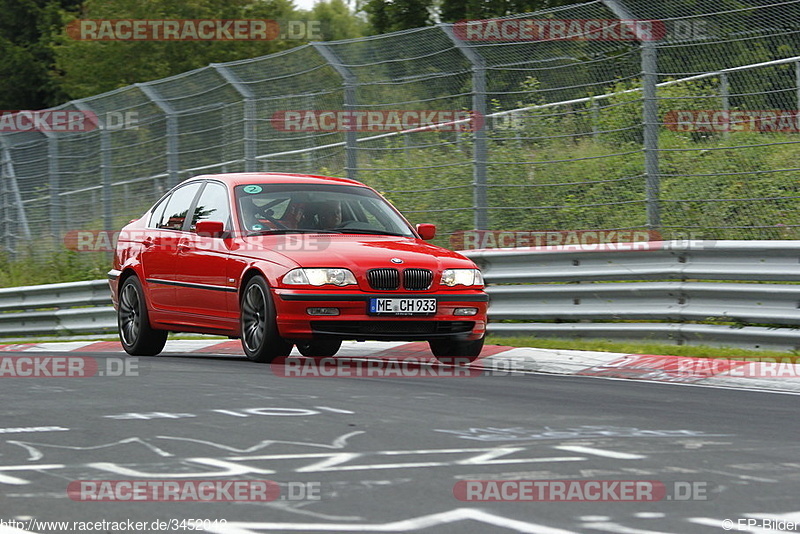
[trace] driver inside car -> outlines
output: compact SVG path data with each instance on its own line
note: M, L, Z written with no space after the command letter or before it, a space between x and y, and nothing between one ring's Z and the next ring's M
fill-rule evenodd
M295 229L301 228L305 224L306 213L305 204L300 202L292 202L288 207L282 218L280 219L280 223L286 227L286 228Z
M308 218L305 202L291 201L283 215L279 219L274 217L273 210L268 207L276 203L274 202L260 208L251 198L241 198L240 203L241 209L249 230L257 231L275 229L297 229L303 227Z
M340 201L332 201L324 203L320 203L317 208L317 219L318 229L334 229L340 226L342 222L342 207Z

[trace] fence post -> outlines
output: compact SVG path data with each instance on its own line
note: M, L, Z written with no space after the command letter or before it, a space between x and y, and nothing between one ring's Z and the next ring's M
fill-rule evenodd
M30 229L28 223L25 208L18 185L17 179L9 144L5 137L0 135L0 149L2 149L2 156L0 156L0 178L4 184L8 184L8 191L17 210L17 238L21 237L27 240L31 239ZM9 206L9 210L6 214L6 220L10 220L9 214L11 210Z
M326 43L319 42L310 43L335 71L342 77L344 84L344 109L347 111L355 111L357 103L356 95L357 83L357 76L345 65L334 51L330 49ZM347 178L356 179L357 175L357 132L352 128L348 128L345 134L346 158L346 166Z
M722 108L728 121L728 126L723 133L723 137L728 137L733 126L730 122L728 110L730 110L730 91L729 78L726 72L720 72L720 94L722 101Z
M796 93L797 97L796 102L797 106L796 110L800 110L800 61L795 62L795 67L796 89Z
M243 99L243 123L244 129L243 136L243 140L245 167L245 172L253 172L257 171L256 152L256 121L255 96L252 90L232 71L224 64L212 63L210 66L216 70L224 80L230 83Z
M438 26L472 65L472 103L473 110L484 123L481 128L475 130L473 139L474 153L473 157L474 219L474 230L487 230L489 225L488 216L487 184L488 166L488 153L486 129L488 125L487 109L486 66L484 58L456 36L453 30L452 24L439 23Z
M102 188L101 200L102 204L103 220L104 228L111 231L114 228L113 217L113 210L111 186L112 180L112 148L110 135L111 133L105 121L100 119L100 117L91 106L85 102L80 100L70 102L77 108L82 111L94 113L98 118L98 127L100 134L100 168Z
M728 76L726 72L720 72L720 94L722 102L722 109L727 112L730 108L730 89L729 80Z
M658 81L657 54L656 44L635 24L633 29L641 45L641 61L643 104L643 147L645 159L645 183L647 227L652 230L657 230L661 225L660 200L659 145L659 132L657 86ZM632 21L636 20L620 0L600 0L620 21Z
M11 193L9 190L10 179L6 180L6 167L7 163L5 150L3 150L0 157L0 193L2 196L2 220L0 220L2 224L2 238L4 243L5 251L12 256L16 256L16 250L14 244L14 234L12 230L13 221L11 215L12 208Z
M644 42L642 46L643 96L644 149L645 155L647 218L647 225L650 230L657 230L661 225L660 200L659 142L659 129L657 91L657 49L654 43Z
M141 90L143 94L161 110L166 115L167 160L168 187L171 188L178 184L179 173L179 154L178 131L177 114L173 107L166 101L161 96L154 88L145 83L136 83L135 86Z
M58 249L58 243L61 229L65 227L62 210L60 194L60 183L59 154L58 139L55 133L43 129L41 132L47 139L49 204L50 230L54 250Z

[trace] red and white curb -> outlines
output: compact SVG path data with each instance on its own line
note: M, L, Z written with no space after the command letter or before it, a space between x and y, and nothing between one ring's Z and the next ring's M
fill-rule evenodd
M526 348L492 345L486 345L482 354L481 363L486 370L528 372L565 375L574 375L751 389L758 389L800 393L800 364L762 358L757 361L614 353L585 351ZM425 342L344 342L336 357L396 359L412 358L418 361L435 361ZM71 341L45 343L0 345L0 352L83 352L116 353L123 352L118 341ZM163 354L187 354L243 355L240 342L236 340L168 340ZM300 356L296 348L291 355Z

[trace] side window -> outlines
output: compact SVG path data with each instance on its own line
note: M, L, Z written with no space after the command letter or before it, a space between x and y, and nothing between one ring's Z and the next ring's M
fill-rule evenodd
M223 185L213 182L208 182L200 197L195 208L190 230L194 231L198 221L203 220L208 220L221 221L227 225L230 214L228 194L226 189Z
M157 228L168 229L181 230L192 202L201 185L201 182L196 182L180 188L173 192L171 196L166 203L166 207Z
M164 199L156 206L151 215L148 224L148 228L158 228L162 218L166 206L169 200L169 197Z

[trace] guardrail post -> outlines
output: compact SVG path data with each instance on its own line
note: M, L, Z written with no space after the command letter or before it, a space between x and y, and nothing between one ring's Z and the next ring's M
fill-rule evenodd
M657 47L650 37L643 35L638 27L633 27L641 46L641 61L643 104L643 147L645 159L645 180L647 227L652 230L657 230L661 225L660 202L659 143L659 130L657 88L658 79L657 58ZM600 0L620 21L631 21L636 20L620 0Z
M473 133L473 143L474 151L473 160L474 216L474 226L476 230L487 230L489 225L488 216L487 184L488 168L488 151L486 130L489 124L483 124L481 128L475 129ZM437 25L447 36L472 65L472 94L473 112L477 114L480 120L488 121L487 112L486 64L484 58L461 40L456 37L452 25L441 23Z
M141 90L143 94L155 104L166 116L167 156L168 187L171 188L178 184L179 180L179 153L177 113L173 107L165 100L161 96L154 88L144 83L136 83L135 86Z
M355 111L357 104L356 92L357 86L357 77L341 60L335 52L331 50L327 44L322 42L312 42L311 44L317 51L342 78L344 85L344 109L347 111ZM346 166L347 178L356 179L357 173L357 133L353 128L348 128L345 134L346 158Z
M243 142L245 166L245 172L251 172L257 171L256 152L256 119L255 96L252 90L232 71L224 64L212 63L210 66L218 72L223 79L229 83L240 95L243 99Z

